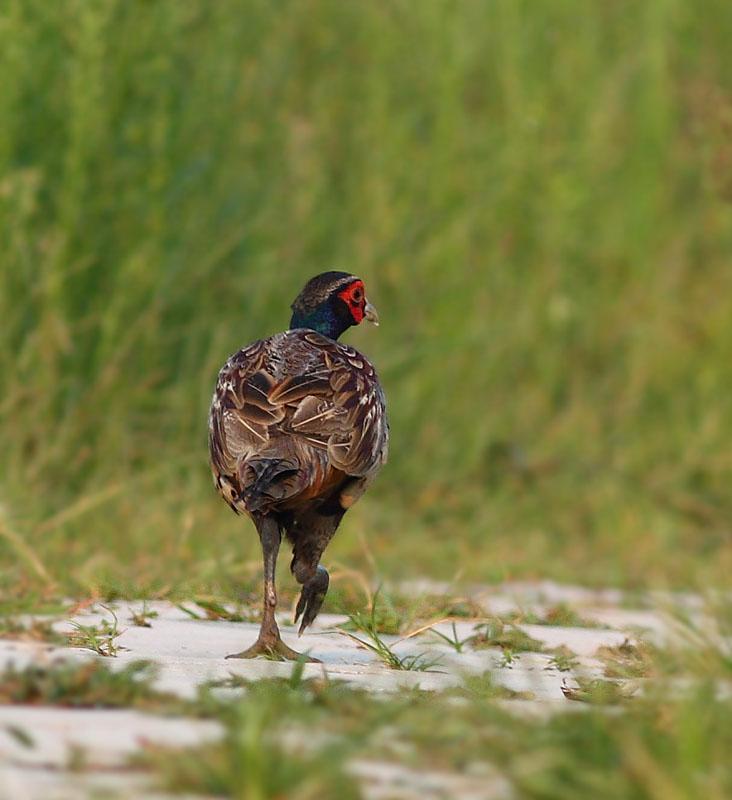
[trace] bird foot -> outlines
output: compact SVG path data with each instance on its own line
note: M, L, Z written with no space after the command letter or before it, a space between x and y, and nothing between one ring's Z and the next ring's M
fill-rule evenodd
M321 663L318 659L313 657L306 653L298 653L287 646L280 638L274 639L269 638L265 639L259 638L252 646L241 652L227 655L225 659L251 659L260 656L270 660L283 661L289 660L296 661L302 661L314 663Z
M325 568L318 564L314 576L304 584L297 605L294 618L295 625L302 614L302 620L298 633L300 637L304 631L315 619L321 608L329 586L329 574Z

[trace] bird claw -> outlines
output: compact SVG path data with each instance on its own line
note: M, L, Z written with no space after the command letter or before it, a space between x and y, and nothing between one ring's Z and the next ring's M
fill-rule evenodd
M291 649L279 638L272 640L259 638L252 646L241 652L227 655L225 659L250 659L262 656L270 660L285 661L285 660L296 661L302 661L314 663L321 663L318 659L311 656L307 653L303 654Z
M297 636L301 636L304 630L312 624L320 610L327 592L329 584L329 576L327 570L319 565L316 569L315 575L307 582L303 586L295 611L294 624L296 624L302 615L302 619Z

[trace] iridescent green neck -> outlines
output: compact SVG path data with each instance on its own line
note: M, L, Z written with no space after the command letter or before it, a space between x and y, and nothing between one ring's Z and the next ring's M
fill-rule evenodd
M323 335L335 340L353 323L342 315L337 314L331 306L326 303L308 312L294 311L290 324L290 329L303 328L311 329Z

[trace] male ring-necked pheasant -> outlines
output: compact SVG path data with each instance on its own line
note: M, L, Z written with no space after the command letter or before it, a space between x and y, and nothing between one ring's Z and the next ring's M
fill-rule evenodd
M360 352L337 341L342 332L366 319L378 325L378 314L366 298L363 280L343 272L329 271L310 279L293 303L290 329L253 343L231 356L219 373L209 418L209 441L212 470L219 493L236 513L249 515L260 536L264 566L264 610L259 636L253 647L228 657L251 658L261 654L296 659L301 656L282 642L276 620L275 565L283 533L293 545L292 573L302 586L294 621L302 617L299 634L315 620L329 586L329 575L319 561L345 513L364 492L386 460L389 434L383 392L373 366Z

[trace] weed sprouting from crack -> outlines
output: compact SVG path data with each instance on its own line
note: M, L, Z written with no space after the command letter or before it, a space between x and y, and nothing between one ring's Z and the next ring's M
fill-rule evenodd
M555 669L561 672L570 672L578 666L578 662L576 654L569 648L561 644L553 650L551 658L546 669Z
M451 624L452 630L452 637L445 634L435 628L431 628L430 632L437 636L450 646L459 654L463 652L465 645L469 642L472 637L469 636L462 640L458 638L454 620Z
M470 598L445 595L407 595L399 591L384 591L383 586L379 587L373 596L367 591L369 606L375 609L376 627L379 633L393 635L403 634L418 625L424 623L426 629L431 625L456 618L477 620L485 617L485 609ZM354 600L336 597L333 601L333 607L339 613L349 616L363 606L354 607ZM348 630L355 629L349 620L338 627Z
M84 625L75 621L71 623L75 630L67 636L69 646L91 650L101 656L106 657L115 657L120 649L115 640L125 631L119 630L117 617L112 609L106 606L101 606L112 615L112 621L104 619L99 624Z
M193 600L196 606L203 610L203 614L181 603L177 603L176 607L193 619L198 620L220 620L232 622L258 622L261 616L259 611L247 611L243 610L231 611L224 605L216 600L211 598L198 597Z
M499 647L503 652L504 666L511 666L518 652L544 652L544 647L542 643L530 636L517 626L510 623L506 624L501 620L497 618L476 626L476 634L468 638L468 643L477 649L493 647Z
M66 644L66 637L54 629L52 621L46 620L33 619L26 621L7 618L0 622L0 638L19 641L42 642L59 645Z
M361 611L349 615L349 622L353 629L363 632L367 636L369 641L363 639L346 630L339 630L339 632L371 651L390 669L416 671L437 671L431 669L439 663L439 658L432 659L423 654L412 654L404 656L397 655L393 650L383 639L378 629L378 622L376 616L376 596L368 618Z
M507 649L503 649L500 666L510 668L512 667L517 657L513 650L509 648L505 648Z
M566 603L558 603L548 607L541 613L536 613L532 611L516 611L506 615L505 621L520 624L530 624L546 626L572 627L602 629L608 629L607 625L592 619L584 617L578 612Z
M620 679L648 677L658 668L654 662L654 652L650 646L640 641L635 643L626 638L620 645L612 646L601 646L597 651L596 655L605 665L604 674L607 678Z
M143 605L140 611L131 611L130 622L137 627L144 627L148 628L152 627L150 620L154 619L158 617L158 612L148 608L147 601L143 601Z
M364 631L372 641L366 641L347 631L339 631L342 635L346 636L362 646L372 651L387 666L391 669L400 670L423 671L435 671L431 669L437 664L440 659L429 659L423 654L417 654L401 657L395 653L376 631Z
M353 631L369 629L381 634L394 635L399 633L402 629L402 620L391 598L382 592L381 586L376 591L370 604L370 611L367 619L360 610L351 613L347 612L348 619L340 628Z

